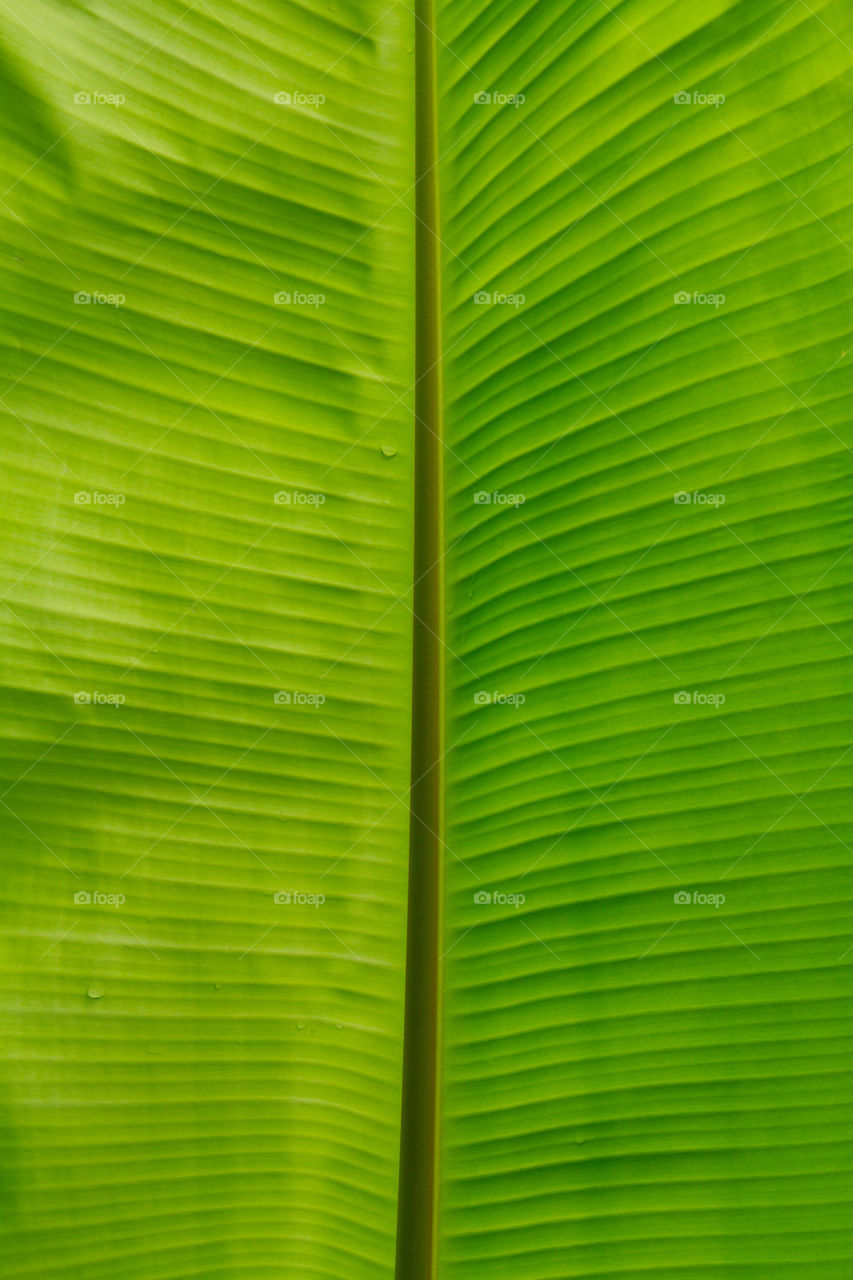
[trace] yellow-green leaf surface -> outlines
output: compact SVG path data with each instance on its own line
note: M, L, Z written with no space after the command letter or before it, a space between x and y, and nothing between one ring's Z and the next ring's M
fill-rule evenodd
M841 1280L851 1274L851 928L851 397L853 12L843 0L525 5L459 0L439 6L446 370L449 701L445 996L440 1274L443 1280L666 1277L670 1280Z
M4 541L2 603L4 924L3 990L4 1271L35 1280L154 1280L166 1277L386 1277L393 1274L404 966L411 621L412 317L410 16L369 0L312 10L295 3L15 3L3 15L11 173L3 195L2 394Z

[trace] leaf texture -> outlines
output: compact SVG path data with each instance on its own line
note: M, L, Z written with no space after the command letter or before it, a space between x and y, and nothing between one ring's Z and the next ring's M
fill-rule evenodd
M8 0L0 61L4 102L2 358L2 744L4 1259L10 1280L391 1280L397 1227L412 730L413 495L417 364L414 46L430 39L437 59L438 221L442 284L434 321L443 352L445 684L433 701L443 723L443 869L436 1280L559 1280L643 1276L691 1280L849 1280L852 1096L850 1076L851 392L853 14L843 0L495 0L436 0L434 33L405 3L247 0Z

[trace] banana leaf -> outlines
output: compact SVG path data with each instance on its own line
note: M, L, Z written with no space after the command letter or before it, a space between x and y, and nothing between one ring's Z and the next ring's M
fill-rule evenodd
M2 908L2 1255L9 1280L803 1280L850 1280L852 693L850 312L853 299L853 12L844 0L417 0L3 0L2 27L0 474L5 524L0 570Z

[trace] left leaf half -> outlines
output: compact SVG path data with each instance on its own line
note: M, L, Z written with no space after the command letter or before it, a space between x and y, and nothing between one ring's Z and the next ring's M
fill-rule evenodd
M411 662L412 306L411 131L411 14L377 0L308 7L286 0L184 2L9 0L3 54L10 94L27 85L4 170L0 417L5 531L0 599L4 715L0 817L5 864L2 1122L8 1152L3 1252L10 1278L97 1280L390 1277L393 1271L405 947Z

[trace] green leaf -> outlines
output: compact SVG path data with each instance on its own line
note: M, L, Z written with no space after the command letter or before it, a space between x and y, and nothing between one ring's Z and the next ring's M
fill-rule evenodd
M850 796L850 358L853 15L843 0L652 0L399 3L208 0L8 0L0 73L3 92L2 490L6 519L0 586L4 720L0 791L3 850L3 1253L11 1280L553 1280L654 1275L683 1280L847 1280L850 1270Z

